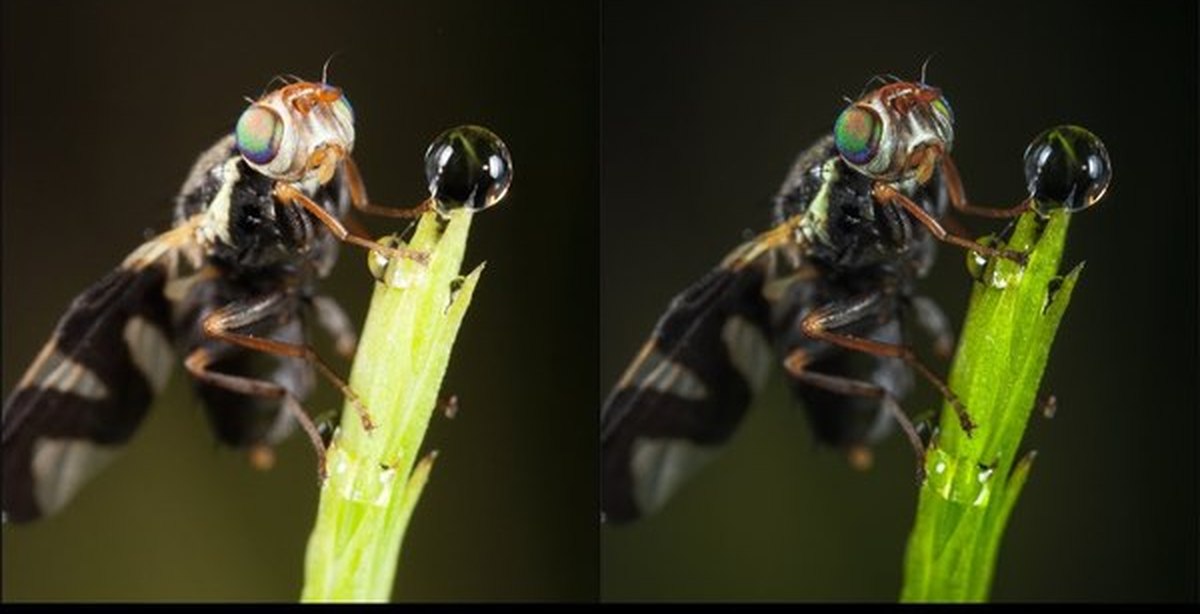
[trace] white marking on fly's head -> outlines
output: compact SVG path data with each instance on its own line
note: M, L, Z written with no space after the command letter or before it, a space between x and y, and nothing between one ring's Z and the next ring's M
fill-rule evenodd
M261 132L252 136L263 138L256 140L241 133L242 121L237 132L239 152L252 168L275 180L299 183L318 177L320 185L328 182L338 162L352 152L355 139L354 114L348 100L339 88L324 83L296 82L272 91L250 106L243 114L243 118L254 113L256 122L253 129ZM277 139L267 139L271 126L279 130Z
M727 319L722 329L722 339L728 351L732 364L747 382L753 392L757 394L763 389L769 376L773 362L773 353L770 345L761 330L743 317L735 315Z
M702 400L708 397L708 391L700 377L686 367L667 358L655 347L649 346L622 379L623 387L630 385L673 395L688 400Z
M164 332L154 323L140 316L135 316L126 323L123 332L123 336L134 364L147 380L155 393L159 393L165 388L172 370L174 357L171 344Z
M41 438L34 443L31 464L35 498L41 513L49 515L61 509L87 480L94 475L115 456L118 450L114 447L104 446L80 439L59 439Z
M34 387L47 390L53 390L91 400L104 400L110 395L109 390L100 377L87 367L71 359L58 350L56 337L47 344L18 384L18 389Z
M230 229L230 213L233 187L242 178L237 166L239 158L231 156L220 169L219 173L220 187L217 193L208 204L203 213L203 217L198 232L201 240L209 246L219 240L227 245L232 244Z
M631 450L631 474L633 481L633 498L640 512L646 514L656 511L670 498L687 479L715 456L719 450L680 439L662 439L638 438L633 442Z

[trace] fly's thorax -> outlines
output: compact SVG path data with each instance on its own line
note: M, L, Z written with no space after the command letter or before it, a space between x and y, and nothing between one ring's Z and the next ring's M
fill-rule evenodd
M909 261L904 265L922 277L931 264L936 247L930 234L895 204L877 202L872 192L877 180L857 170L839 155L832 137L827 137L801 154L774 200L774 224L791 224L796 250L804 257L834 268L852 269L871 266L892 260ZM889 184L935 218L941 218L950 205L942 173L936 168L924 183L911 176Z
M277 181L257 171L237 153L232 137L225 137L198 159L176 199L176 225L198 214L200 220L196 230L196 238L206 259L229 269L266 269L293 262L306 262L323 278L336 261L337 241L313 216L295 204L280 202L274 193ZM315 180L296 183L297 189L335 217L341 220L349 208L349 191L339 170L325 184Z

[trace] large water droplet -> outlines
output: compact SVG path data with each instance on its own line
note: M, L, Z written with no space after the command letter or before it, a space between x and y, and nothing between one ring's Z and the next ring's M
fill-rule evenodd
M440 135L431 143L425 155L425 168L429 191L439 212L445 214L454 209L465 208L470 211L477 211L494 205L504 197L511 183L513 170L511 155L503 141L484 127L467 125L448 130Z
M1024 155L1025 173L1028 191L1033 200L1033 208L1044 217L1053 209L1062 208L1074 212L1092 206L1104 196L1112 176L1112 167L1106 148L1100 139L1084 128L1067 125L1054 127L1040 134L1028 146Z

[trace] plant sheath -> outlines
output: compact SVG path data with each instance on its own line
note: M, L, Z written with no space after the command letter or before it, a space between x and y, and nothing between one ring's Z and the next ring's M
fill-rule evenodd
M459 274L472 214L462 209L453 212L445 227L432 212L423 216L407 246L429 254L427 265L400 258L388 264L383 276L389 282L376 284L349 382L369 411L375 427L367 433L354 407L346 402L340 424L327 451L327 478L322 485L317 516L306 553L303 601L386 601L391 596L404 533L430 472L436 452L416 461L430 417L438 403L438 393L456 336L482 269L482 264L463 279Z
M976 427L968 438L951 407L943 407L939 429L928 449L925 468L927 478L920 488L916 518L907 546L902 602L946 602L985 601L988 597L1001 538L1010 514L1028 476L1034 456L1032 452L1017 460L1019 446L1029 417L1038 400L1038 391L1052 341L1082 267L1082 263L1063 278L1057 273L1070 216L1060 208L1045 221L1028 212L1019 219L1007 247L1030 253L1026 267L1000 258L975 267L979 282L974 284L963 333L949 380L950 387L960 396Z

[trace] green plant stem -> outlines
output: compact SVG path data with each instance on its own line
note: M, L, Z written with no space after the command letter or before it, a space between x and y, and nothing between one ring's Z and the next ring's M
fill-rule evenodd
M472 215L467 210L454 211L443 232L436 216L430 212L421 219L408 247L430 254L427 266L402 258L389 263L384 277L392 283L376 283L349 383L368 409L375 428L367 433L354 406L345 404L340 425L327 452L328 477L322 485L317 516L306 555L303 601L385 601L391 596L403 534L430 473L435 452L417 462L419 449L434 408L451 349L483 265L463 278L458 278Z
M1070 215L1059 209L1043 225L1032 212L1021 217L1007 246L1030 254L1025 268L1007 260L995 259L980 270L980 283L974 284L965 326L948 383L965 405L976 427L968 438L950 406L943 407L939 431L929 448L926 463L927 478L920 489L916 520L908 544L901 601L985 601L988 596L1000 542L1008 518L1029 473L1034 456L1032 452L1017 462L1017 453L1028 418L1037 402L1037 393L1052 341L1083 264L1064 277L1057 276Z

